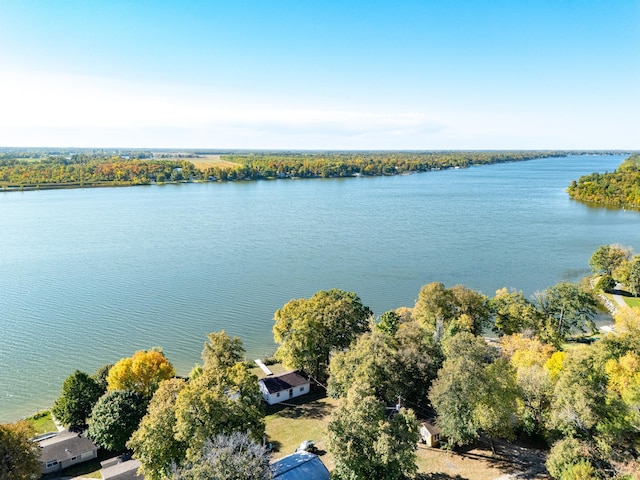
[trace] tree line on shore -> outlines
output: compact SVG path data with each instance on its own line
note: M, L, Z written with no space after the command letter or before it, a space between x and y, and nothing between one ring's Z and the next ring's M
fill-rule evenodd
M416 445L419 439L418 418L435 421L451 449L483 440L526 438L546 442L550 447L546 465L552 477L563 480L596 478L637 479L640 448L640 309L621 309L616 318L615 332L582 344L568 341L596 331L592 321L598 306L588 281L580 285L562 282L526 299L520 291L501 289L491 298L461 285L449 287L435 281L422 287L414 306L387 312L376 318L355 293L336 290L321 291L308 298L291 300L274 314L274 339L279 346L274 356L288 367L302 370L340 401L328 424L328 448L336 459L335 479L402 479L416 474ZM246 362L241 340L220 332L210 334L202 352L202 363L180 379L160 349L144 350L98 370L93 376L77 370L66 379L51 412L66 425L88 425L88 434L100 447L115 451L129 450L141 463L145 477L152 480L205 478L210 473L254 462L256 474L228 478L269 479L268 453L264 447L264 409L257 379ZM629 272L640 271L640 256L615 244L598 248L589 260L595 275L629 280ZM22 423L0 426L0 443L6 454L0 457L0 472L4 473L24 455L27 428ZM483 335L492 329L499 340L489 342ZM5 478L33 478L27 475Z
M562 156L560 152L517 152L330 152L281 154L265 153L236 154L225 156L226 160L240 164L236 167L230 168L214 166L206 170L204 174L224 180L253 180L269 178L322 178L351 177L356 175L371 176L394 175L450 168L465 168L471 166L520 161L557 156Z
M0 187L7 189L21 189L108 186L148 185L154 183L198 181L234 181L285 178L326 178L337 177L393 175L449 168L528 160L532 159L566 155L568 152L542 151L487 152L361 152L233 153L223 156L225 162L214 162L209 166L204 162L198 169L191 160L196 161L195 153L183 153L179 158L165 152L124 152L117 154L105 154L98 151L91 151L66 155L11 151L0 153Z
M618 208L640 209L640 153L635 153L625 160L614 172L601 173L594 173L584 176L570 184L567 191L572 198L594 205Z

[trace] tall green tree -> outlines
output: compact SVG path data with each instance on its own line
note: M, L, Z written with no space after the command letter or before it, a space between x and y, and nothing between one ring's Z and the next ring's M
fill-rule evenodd
M206 441L198 455L194 460L183 467L175 469L170 480L271 480L272 472L269 464L270 456L265 446L254 441L247 433L234 432L228 435L220 434Z
M615 270L625 261L630 260L632 255L632 249L627 247L623 247L620 245L601 245L592 255L589 260L589 264L592 268L593 272L598 274L612 275Z
M29 440L34 433L33 429L29 423L25 421L21 421L13 424L0 424L0 479L5 480L34 480L40 478L41 474L41 469L39 461L40 455L38 444Z
M105 449L115 451L123 451L127 442L138 426L146 411L147 403L143 397L133 391L111 390L101 397L92 410L88 432L88 436L99 446Z
M504 360L494 360L495 354L483 339L465 332L448 339L443 345L446 358L430 391L430 400L437 413L437 423L443 434L451 445L464 445L475 441L483 431L489 438L512 436L513 430L512 418L516 415L517 407L516 402L518 390L515 381L515 370Z
M179 393L186 387L186 381L175 378L161 382L148 407L146 414L127 443L127 447L132 451L135 458L141 462L141 471L145 478L151 480L161 480L170 474L172 465L181 465L186 455L187 443L176 439L174 431L177 423L176 412L176 403Z
M246 366L240 363L223 371L205 369L196 378L192 378L178 396L176 403L176 418L175 435L177 440L188 443L187 457L192 460L200 450L207 439L219 434L230 434L235 431L248 432L256 440L261 439L264 433L264 415L261 404L262 396L257 383L257 377L249 372Z
M264 413L262 407L262 396L257 381L257 377L250 372L246 364L242 362L244 350L239 339L230 337L223 332L208 335L209 340L202 352L204 367L194 369L187 385L179 392L175 405L176 422L174 430L176 440L187 444L187 459L194 460L207 440L219 434L229 435L236 431L247 432L254 440L261 440L264 433Z
M577 438L592 439L601 428L609 415L614 414L611 404L607 400L607 377L603 366L595 363L592 348L583 348L571 351L564 360L563 366L555 385L549 426L566 436L572 436Z
M627 283L630 292L637 297L640 296L640 255L635 256L630 265Z
M593 318L597 312L598 304L593 295L574 284L566 282L562 282L535 294L535 302L538 310L545 316L546 322L545 328L541 330L540 335L544 340L559 346L572 331L586 332L588 329L594 332L595 328Z
M578 465L587 461L590 467L593 456L593 449L588 444L573 437L567 437L560 440L553 445L547 458L546 465L549 472L553 478L560 480L567 478L569 473ZM577 477L587 480L595 477L591 476Z
M423 405L428 403L428 392L440 369L444 360L441 344L435 341L432 334L418 322L412 321L401 324L395 336L396 354L393 368L394 376L399 395L407 401L413 404Z
M508 291L505 287L500 290L496 291L496 295L489 301L489 307L494 317L494 324L493 328L495 332L501 335L509 335L522 332L526 330L537 332L540 327L542 318L540 314L532 303L526 299L521 291Z
M393 343L393 337L381 331L375 329L360 336L350 349L335 354L332 358L330 364L330 374L328 384L328 390L331 396L337 398L344 397L356 380L367 385L374 391L377 398L389 401L394 399L398 394L398 384L394 374L395 360L395 349Z
M395 335L396 332L401 322L401 318L399 314L393 310L384 313L380 318L379 321L376 325L376 329L384 332L390 335Z
M242 345L241 339L237 337L231 337L223 331L208 334L208 342L204 344L204 347L201 355L204 368L213 370L226 369L233 367L237 363L243 361L245 351Z
M537 337L530 338L520 334L509 335L501 338L501 355L508 360L516 371L516 382L519 389L518 412L522 430L528 434L537 434L544 435L550 408L553 391L552 374L546 367L555 350L551 345L541 343Z
M461 285L457 285L447 289L441 282L433 282L422 287L413 309L412 317L434 332L437 338L441 337L453 321L463 318L470 323L468 329L475 334L479 334L490 325L491 316L487 298L482 294Z
M289 367L303 370L321 381L326 380L330 356L333 352L345 349L361 334L369 330L372 313L370 309L362 304L361 299L354 293L334 289L327 291L319 291L310 298L291 300L275 313L274 318L275 324L273 329L275 342L280 345L276 352L276 357Z
M386 480L398 480L417 471L415 450L419 436L417 421L412 410L402 409L389 418L384 403L379 401L366 387L356 384L331 416L328 426L329 436L328 446L336 461L336 469L334 474L338 479L361 480L377 479Z
M347 350L334 354L331 360L328 387L330 394L335 397L344 397L352 385L357 381L370 387L378 399L388 402L397 402L398 396L413 404L426 404L429 387L442 363L442 353L439 344L435 342L429 331L414 320L400 325L394 337L378 329L365 333Z
M103 386L93 377L83 372L77 370L64 380L60 397L55 401L51 411L55 418L64 425L84 425L98 399L106 392Z

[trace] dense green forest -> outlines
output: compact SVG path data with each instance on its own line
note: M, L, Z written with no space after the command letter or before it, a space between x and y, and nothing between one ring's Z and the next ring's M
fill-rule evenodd
M601 174L595 173L581 177L578 181L573 181L568 188L569 195L574 199L597 205L621 208L640 209L640 152L632 155L621 164L614 172Z
M503 152L494 151L384 152L232 152L212 151L120 150L110 151L90 149L78 151L33 149L6 149L0 149L0 188L7 190L112 186L148 185L155 183L201 181L230 181L287 178L317 178L394 175L450 168L463 168L475 165L520 161L565 155L577 152L555 151L525 151Z

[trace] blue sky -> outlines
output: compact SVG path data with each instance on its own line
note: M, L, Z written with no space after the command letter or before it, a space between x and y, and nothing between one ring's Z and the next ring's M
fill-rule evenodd
M268 1L2 0L0 19L0 146L24 146L327 149L640 149L640 0L438 1Z

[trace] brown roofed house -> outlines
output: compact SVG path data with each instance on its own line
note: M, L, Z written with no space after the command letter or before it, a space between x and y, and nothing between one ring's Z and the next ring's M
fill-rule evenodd
M441 432L439 428L429 421L425 421L420 424L420 433L422 442L430 447L436 447L440 444L441 436Z

